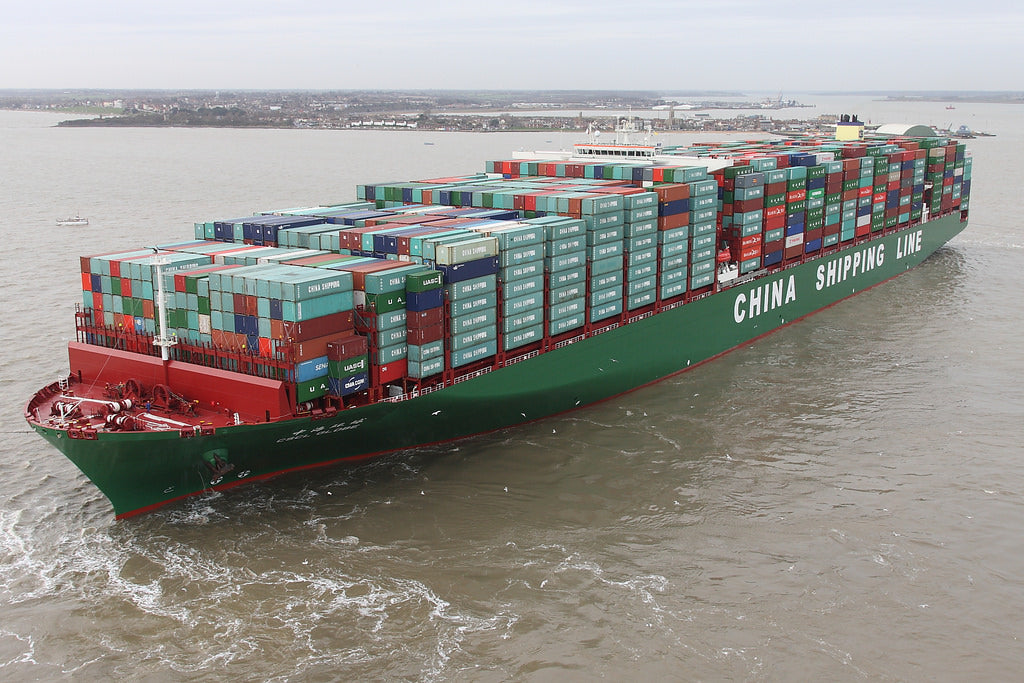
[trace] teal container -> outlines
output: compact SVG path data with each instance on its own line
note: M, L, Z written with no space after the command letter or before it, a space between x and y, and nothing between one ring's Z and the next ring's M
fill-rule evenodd
M536 292L542 292L544 288L544 277L542 274L536 276L510 282L504 283L502 290L503 296L506 300L522 296Z
M663 301L685 293L687 288L687 283L685 277L683 279L667 284L662 285L660 289L660 297Z
M455 301L465 298L470 298L488 293L495 292L497 287L497 279L495 275L490 275L445 285L445 290L448 300Z
M590 285L591 291L594 291L623 284L625 281L623 269L595 275L591 274Z
M590 308L597 307L613 301L621 301L623 297L623 285L618 285L595 291L592 292L589 298L589 304Z
M669 229L670 230L659 231L658 236L658 242L661 244L670 244L680 242L686 243L689 239L691 230L691 226L681 226L681 227Z
M590 322L593 323L621 314L623 309L623 303L621 299L590 308Z
M651 289L628 296L626 305L628 310L633 310L652 304L656 301L656 289Z
M684 282L684 290L688 273L688 268L684 266L670 270L663 270L660 275L660 283L663 287L672 283L680 281Z
M380 347L375 354L371 354L371 361L379 365L384 365L407 357L408 348L405 343L402 343L389 346Z
M564 255L583 251L586 246L586 239L583 234L546 242L544 256L550 258L558 257Z
M453 336L482 327L494 326L497 319L497 311L494 307L490 309L484 309L468 314L451 318L451 332Z
M588 261L597 261L614 257L619 256L621 257L624 252L624 244L622 240L605 243L586 247L586 256Z
M586 292L586 286L585 277L581 280L569 285L550 290L548 302L550 306L556 304L572 299L584 296Z
M407 363L407 375L412 378L421 379L433 376L441 373L444 369L444 357L437 357L426 360L415 360L409 359Z
M450 362L452 367L456 368L492 357L497 353L497 346L496 341L490 341L482 344L457 351L452 351L450 355Z
M411 361L416 361L420 362L431 359L442 357L444 352L444 343L442 339L422 345L408 345L407 350L408 359Z
M469 348L493 341L497 339L497 326L492 322L491 324L478 327L457 334L453 332L450 342L450 346L453 352L457 352Z
M502 330L505 334L534 325L543 323L544 317L543 306L514 316L502 318Z
M653 275L637 280L627 282L626 289L627 296L631 297L637 294L648 291L653 292L656 288L657 275Z
M715 269L715 259L707 259L700 261L690 263L690 269L691 279L696 276L710 273L713 277Z
M693 290L701 288L710 285L714 282L714 276L715 276L713 268L711 272L696 275L691 273L690 280L690 289Z
M626 223L623 227L624 231L624 237L636 237L649 234L658 233L657 219L647 221Z
M503 268L514 267L524 263L535 262L541 261L545 253L544 243L535 243L501 251L500 256L500 266Z
M658 257L658 252L657 248L650 248L637 251L627 252L625 262L627 267L638 265L645 263L652 263L657 261Z
M407 336L407 328L403 326L385 330L380 330L375 333L375 337L378 347L388 347L398 345L405 345Z
M544 264L543 260L538 260L513 266L504 267L500 269L498 277L504 283L508 283L514 281L543 275L544 269Z
M549 258L545 258L545 270L551 273L575 269L585 265L588 256L583 252L577 252L575 253L567 254L560 256Z
M548 324L548 328L550 336L557 336L581 327L586 323L586 312L579 312L579 313L555 320L551 320Z
M548 277L548 287L552 290L585 281L587 270L585 265L577 268L550 273Z
M618 211L593 215L584 215L583 220L588 230L596 230L610 227L621 226L625 223L623 211Z
M555 320L575 315L584 311L586 307L586 298L582 295L576 298L550 305L548 311L548 320Z
M618 271L622 271L624 262L624 257L620 254L602 259L595 259L590 264L590 268L591 276L599 275Z
M660 250L660 258L664 260L664 259L679 255L688 253L689 249L688 243L684 241L685 242L677 242L663 245Z
M460 317L480 310L493 309L497 306L497 292L488 292L480 295L461 298L450 303L450 315L453 317Z
M502 304L503 318L508 318L517 316L530 311L543 309L544 305L544 294L542 289L538 291L521 297L507 300Z
M502 345L504 351L508 351L539 341L543 338L543 332L544 328L543 323L516 330L503 336Z
M627 282L633 282L657 274L658 266L656 259L633 266L627 266L625 270Z

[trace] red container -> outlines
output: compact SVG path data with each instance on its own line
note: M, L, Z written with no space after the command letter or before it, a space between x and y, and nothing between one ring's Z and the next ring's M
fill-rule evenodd
M781 182L773 183L765 185L765 196L768 197L787 193L787 183L783 181Z
M339 339L338 335L329 335L304 341L291 343L292 358L296 363L324 356L329 356L329 344ZM362 339L365 347L365 337L359 337Z
M659 217L658 220L658 230L668 230L688 225L689 221L689 212Z
M421 345L442 339L444 335L444 328L443 324L436 324L432 326L407 330L407 343L414 345Z
M340 361L352 359L366 354L368 350L368 342L366 337L359 335L350 335L339 338L335 338L327 343L327 350L326 354L331 361Z
M658 194L661 203L680 200L689 198L690 194L690 189L688 184L676 183L671 184L664 184L655 186L651 189Z
M407 359L400 359L402 360L392 361L385 365L379 366L377 374L380 383L382 384L399 380L406 376L407 372Z
M871 224L861 226L857 226L855 229L855 236L860 237L865 236L869 234L871 229Z
M784 239L780 239L774 241L765 243L763 249L764 253L769 254L779 251L782 251L784 248Z
M738 213L743 213L760 210L764 207L764 197L759 197L761 198L733 201L734 211Z
M763 235L759 234L755 234L746 236L740 238L740 247L745 250L750 247L754 246L758 246L761 244Z
M796 190L788 192L786 196L786 203L792 203L806 200L806 189L802 190Z
M407 327L409 330L420 329L443 323L443 308L434 308L421 311L407 311Z
M795 258L799 258L804 252L804 246L802 243L792 247L784 248L784 258L788 260Z
M276 339L294 342L305 341L334 334L340 336L353 330L353 311L346 311L299 322L271 321L273 322L281 322L280 334L274 334L274 325L272 324L272 333Z
M823 232L823 228L818 228L814 229L805 231L805 243L813 240L821 238Z

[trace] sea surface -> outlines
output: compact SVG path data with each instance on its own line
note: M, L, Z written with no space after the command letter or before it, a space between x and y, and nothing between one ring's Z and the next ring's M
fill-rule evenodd
M56 128L56 115L0 111L0 315L0 680L463 680L467 681L700 680L1018 680L1024 663L1024 244L1020 219L1024 184L1024 109L1007 104L881 103L870 98L798 96L819 106L796 114L859 113L862 119L968 126L997 134L967 142L975 159L970 228L916 270L680 376L575 413L449 445L398 454L360 469L324 468L193 499L118 523L107 501L72 464L27 428L21 410L33 392L67 370L65 344L73 335L73 307L81 295L77 256L190 238L193 222L280 208L353 200L355 184L474 172L512 150L559 146L553 134ZM86 228L57 228L54 220L79 212L91 220ZM668 144L708 138L683 134L662 136Z

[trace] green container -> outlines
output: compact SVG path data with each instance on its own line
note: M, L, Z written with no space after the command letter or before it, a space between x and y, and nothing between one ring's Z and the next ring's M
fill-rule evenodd
M399 292L391 292L379 294L373 294L367 293L365 296L365 307L369 310L375 311L378 315L405 309L406 303L406 296L404 291Z
M296 398L297 402L303 402L323 397L327 394L329 386L327 377L321 377L304 382L296 383Z
M340 378L363 372L369 371L369 355L365 354L351 359L339 361L329 361L328 377Z
M405 280L405 287L407 292L423 292L439 288L443 286L443 276L440 271L428 270L421 272L415 272L407 274Z

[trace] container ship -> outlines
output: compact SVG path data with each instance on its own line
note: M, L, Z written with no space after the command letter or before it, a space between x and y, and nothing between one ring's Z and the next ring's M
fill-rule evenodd
M356 201L339 205L294 208L195 224L193 240L81 257L82 301L75 307L76 339L68 344L70 373L37 392L24 407L28 424L76 465L110 499L116 517L127 517L213 489L221 490L302 468L363 461L388 453L503 429L585 406L676 374L887 280L920 263L967 226L972 165L963 144L944 137L876 137L845 116L835 138L811 137L674 146L653 144L629 121L607 142L592 139L564 152L533 153L487 162L482 171L458 176L356 186Z

